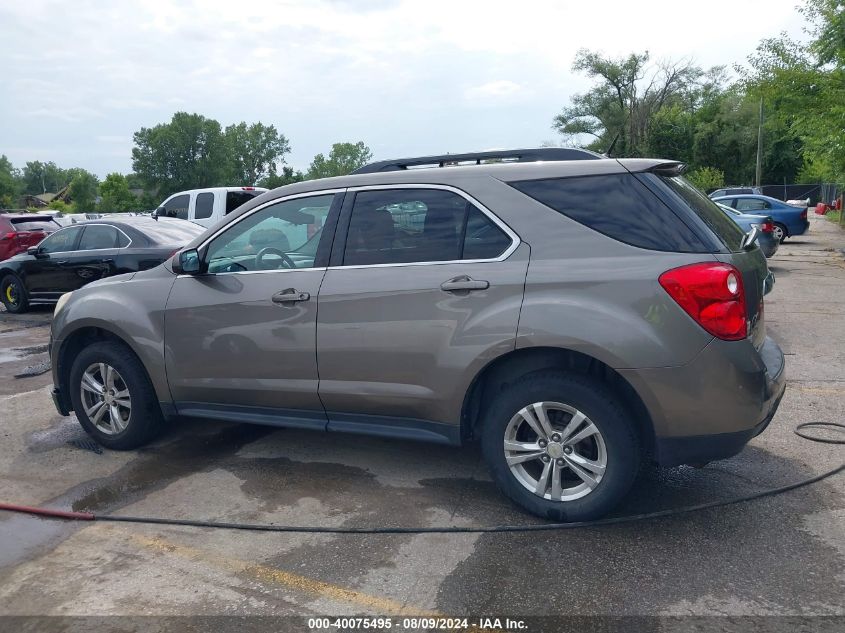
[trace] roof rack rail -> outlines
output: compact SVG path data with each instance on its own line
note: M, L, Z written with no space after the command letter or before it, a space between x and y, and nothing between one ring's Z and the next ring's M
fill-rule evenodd
M573 148L536 148L528 149L500 150L457 154L450 154L387 160L370 163L355 170L352 174L359 174L405 170L411 167L420 167L431 166L443 167L450 164L474 161L477 165L486 160L509 160L509 162L566 161L573 160L588 160L606 158L602 155L589 150Z

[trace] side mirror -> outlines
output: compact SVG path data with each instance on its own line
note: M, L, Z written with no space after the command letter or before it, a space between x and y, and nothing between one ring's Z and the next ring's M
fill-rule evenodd
M759 237L760 231L757 225L752 225L751 229L743 238L741 243L741 247L744 250L751 250Z
M27 249L26 253L32 256L38 256L39 252L39 247L37 246L32 246L28 248Z
M178 274L197 274L201 272L201 261L197 249L189 249L180 252L174 257L172 265L173 270Z
M157 219L160 217L165 217L166 215L164 207L159 207L157 208L151 212L151 216L153 219Z

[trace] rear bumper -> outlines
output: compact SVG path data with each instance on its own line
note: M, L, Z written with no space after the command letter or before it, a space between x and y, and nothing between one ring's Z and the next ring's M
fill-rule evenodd
M749 341L728 342L715 339L690 363L682 367L621 371L641 396L651 416L655 432L654 458L663 466L700 463L729 457L741 451L747 442L766 428L774 416L785 391L785 365L783 353L777 344L768 336L759 352Z

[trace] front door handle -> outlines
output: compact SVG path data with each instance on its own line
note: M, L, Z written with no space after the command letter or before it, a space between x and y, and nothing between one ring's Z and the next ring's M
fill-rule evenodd
M69 260L61 260L59 261L58 261L53 262L57 265L64 265L69 263Z
M463 291L484 290L490 287L489 281L484 280L475 280L466 275L462 275L449 280L441 284L441 289L448 292Z
M310 293L306 292L300 292L293 288L288 288L277 293L272 296L272 300L274 303L281 304L293 302L298 302L310 300Z

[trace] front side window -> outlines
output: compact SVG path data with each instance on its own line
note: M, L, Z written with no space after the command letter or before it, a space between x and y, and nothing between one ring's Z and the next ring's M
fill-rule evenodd
M210 273L221 273L301 268L310 268L314 266L316 254L316 243L319 239L335 194L328 194L285 201L274 204L255 212L227 229L210 243L205 258Z
M43 253L49 253L66 252L74 250L78 239L83 227L81 226L74 226L57 231L42 241L39 245L39 251Z
M212 215L214 203L214 194L209 192L198 194L195 205L195 219L205 219L211 217Z
M118 231L114 228L110 226L100 225L86 225L79 244L78 250L95 250L116 248L118 243Z
M510 238L496 224L460 195L449 191L433 189L393 189L361 192L356 193L349 224L343 260L343 265L368 265L398 263L453 261L465 259L490 259L501 255L511 243Z
M188 220L188 211L190 200L190 195L184 194L175 197L167 201L164 206L164 215L167 217L172 217Z

